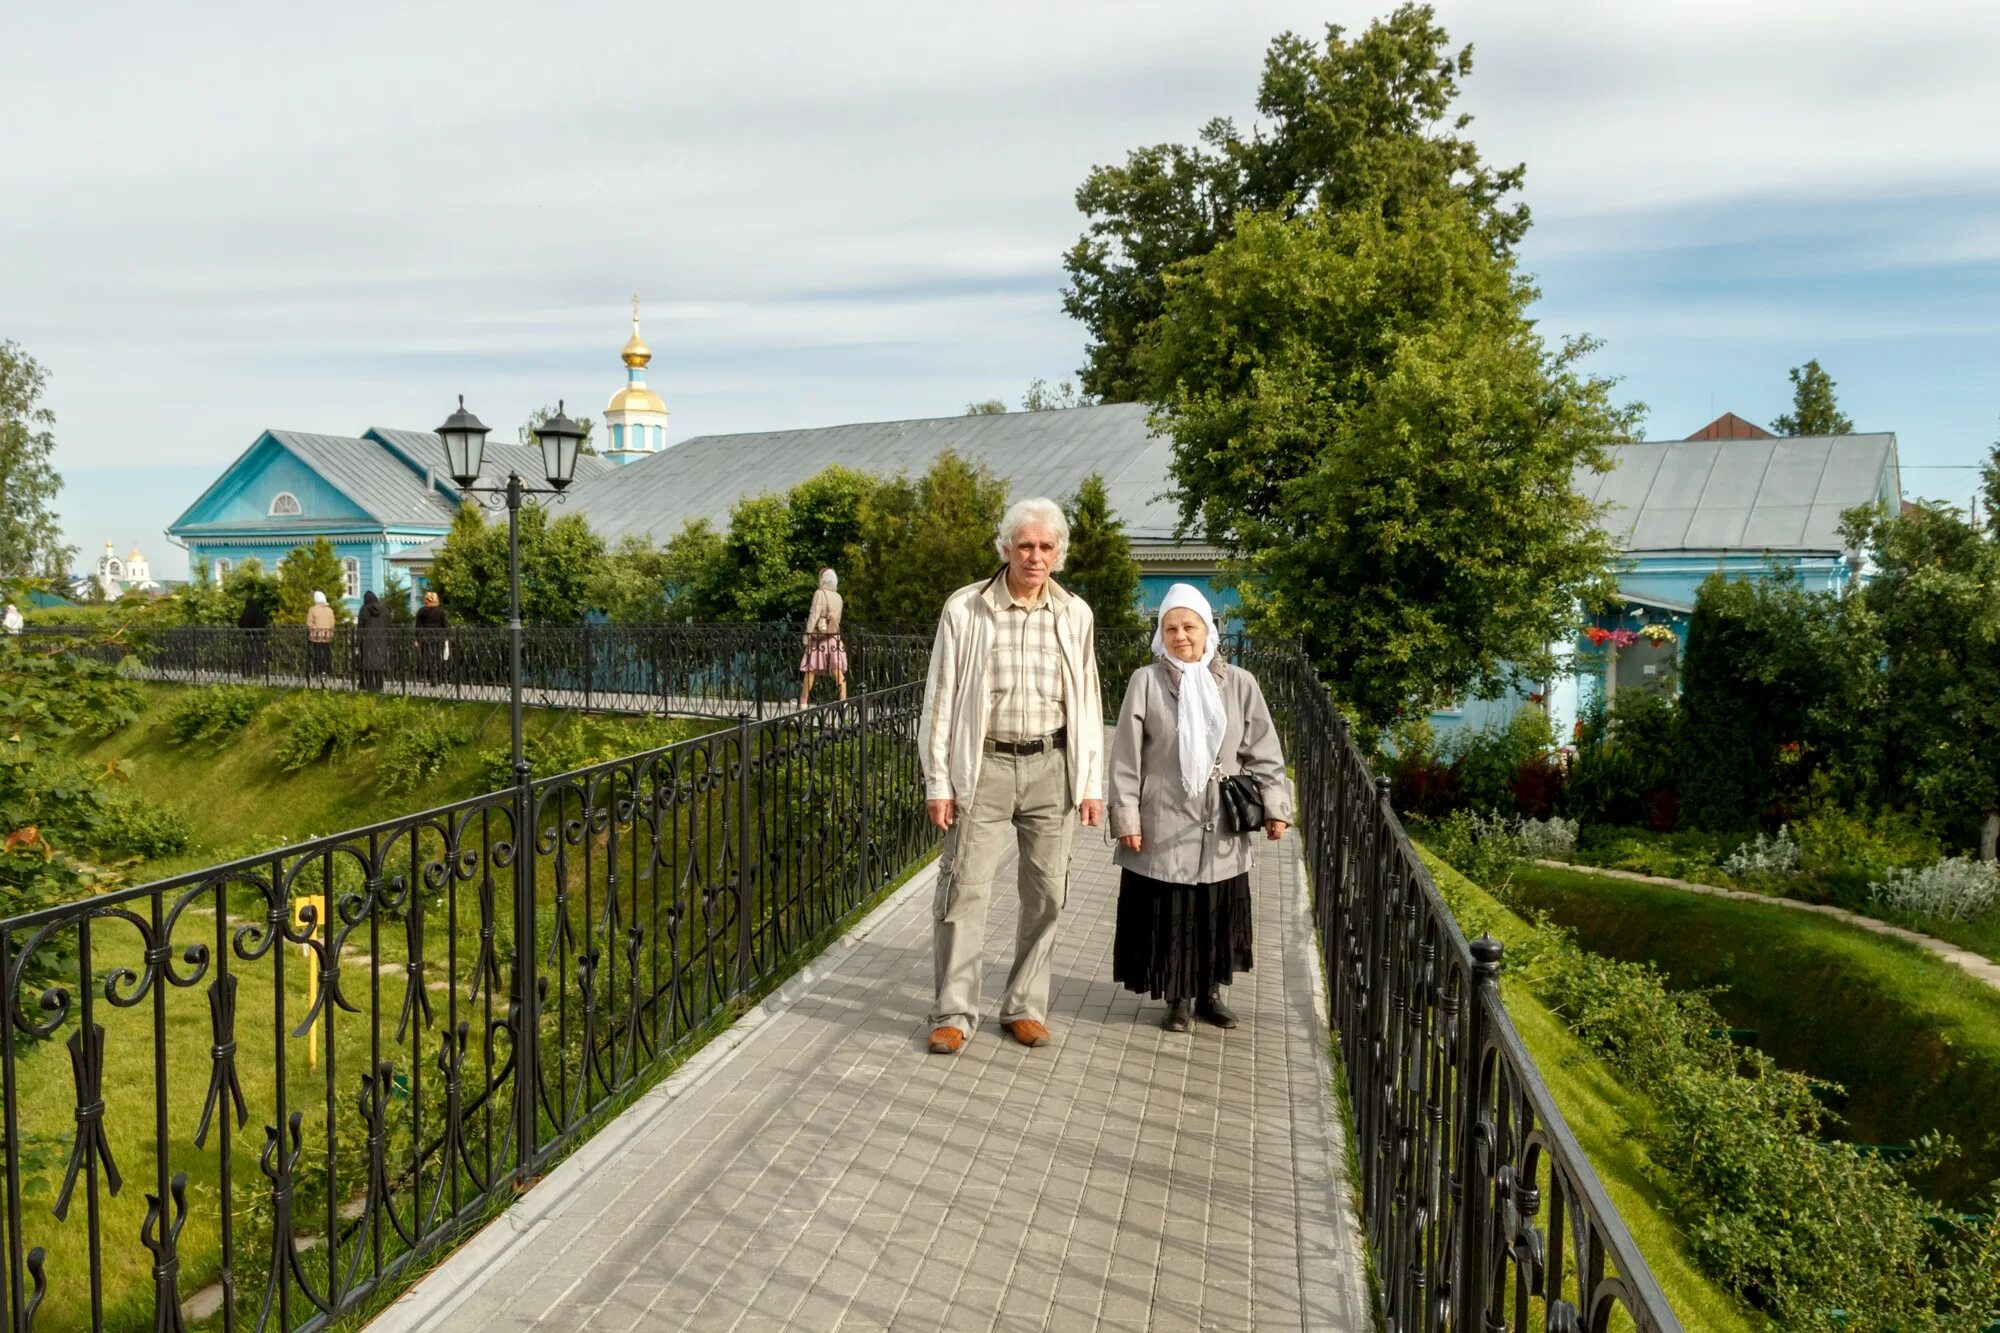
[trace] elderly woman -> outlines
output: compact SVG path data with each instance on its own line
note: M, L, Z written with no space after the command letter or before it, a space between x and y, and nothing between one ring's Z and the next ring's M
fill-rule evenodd
M848 663L840 633L843 600L837 591L838 581L834 570L827 568L820 572L817 589L810 604L806 622L805 651L800 667L803 677L800 704L801 709L808 707L816 675L827 674L834 676L842 701L848 696L845 677Z
M1281 838L1292 817L1291 797L1276 729L1258 683L1250 673L1220 660L1216 627L1208 601L1192 586L1176 583L1163 599L1152 647L1158 660L1132 674L1115 727L1108 776L1110 830L1120 843L1113 860L1122 868L1113 951L1113 979L1130 990L1168 1001L1165 1029L1188 1032L1192 1014L1223 1028L1236 1026L1237 1017L1218 995L1237 972L1252 968L1249 881L1252 835L1230 833L1221 803L1220 778L1246 773L1260 788L1265 817L1261 831L1269 841Z

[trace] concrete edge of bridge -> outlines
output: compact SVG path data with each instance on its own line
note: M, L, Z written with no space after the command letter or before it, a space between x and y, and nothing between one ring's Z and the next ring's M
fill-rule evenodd
M931 892L937 870L935 858L859 922L594 1135L494 1219L480 1228L368 1323L368 1333L421 1333L449 1314L466 1296L502 1274L509 1257L531 1246L552 1225L561 1204L586 1183L594 1169L672 1110L673 1104L726 1068L743 1044L840 966L910 898Z

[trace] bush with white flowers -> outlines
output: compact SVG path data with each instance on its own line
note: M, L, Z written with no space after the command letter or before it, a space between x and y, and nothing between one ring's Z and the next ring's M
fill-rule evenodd
M1871 900L1877 907L1887 907L1948 921L1968 921L2000 908L2000 863L1975 860L1968 857L1950 857L1919 868L1889 871L1886 880L1870 885Z

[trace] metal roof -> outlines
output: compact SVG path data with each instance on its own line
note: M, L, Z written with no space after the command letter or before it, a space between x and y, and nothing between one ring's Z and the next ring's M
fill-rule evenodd
M450 526L455 511L448 500L422 485L422 476L405 461L373 440L278 430L266 432L375 519L387 525Z
M1648 442L1611 447L1614 470L1599 475L1579 468L1574 485L1588 500L1607 506L1599 522L1622 550L1630 552L1738 550L1840 552L1845 545L1837 530L1843 510L1901 496L1895 435L1882 433L1841 436Z
M456 492L452 480L445 475L442 439L434 432L372 427L365 432L367 438L377 440L408 461L414 469L431 469L436 486L456 500ZM518 471L526 481L535 482L545 477L539 447L488 440L483 451L480 478L481 485L503 485L510 471ZM580 455L577 460L573 485L613 469L618 465L598 455Z
M725 528L731 507L743 496L785 490L836 463L875 476L920 475L946 447L968 460L985 464L1017 498L1038 494L1067 498L1092 471L1103 475L1111 505L1135 541L1171 540L1178 510L1162 495L1168 488L1169 441L1151 436L1143 404L1117 404L1059 410L939 418L691 438L605 475L578 482L571 502L609 543L636 533L664 543L689 519L704 517Z

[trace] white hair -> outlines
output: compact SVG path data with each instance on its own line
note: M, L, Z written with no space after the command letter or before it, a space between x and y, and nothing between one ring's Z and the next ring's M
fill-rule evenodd
M818 582L819 588L830 591L836 589L838 585L838 578L836 572L830 568L825 568L820 572Z
M1022 529L1033 526L1040 528L1055 536L1056 553L1051 566L1051 572L1060 572L1065 563L1070 541L1069 523L1060 506L1046 497L1033 497L1016 502L1007 509L1000 522L994 546L1003 562L1011 561L1013 544Z

